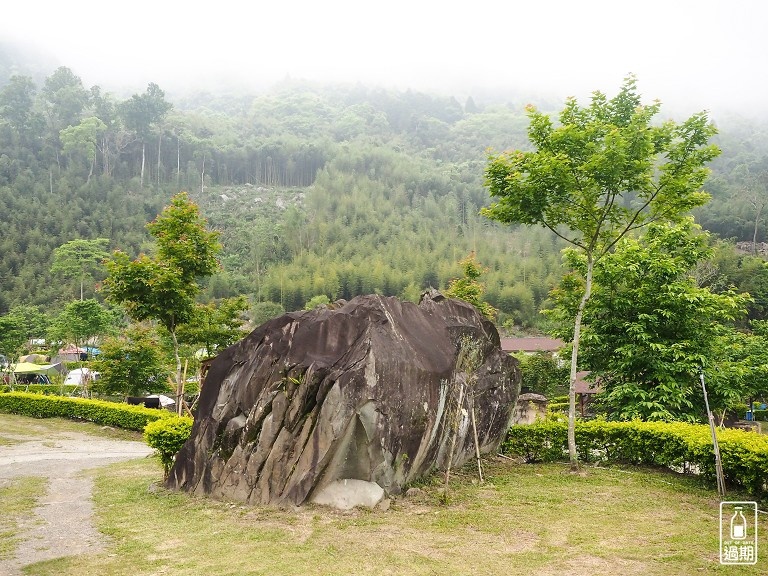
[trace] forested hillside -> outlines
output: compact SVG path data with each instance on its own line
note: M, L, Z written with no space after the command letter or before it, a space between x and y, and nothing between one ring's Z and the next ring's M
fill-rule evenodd
M36 304L53 311L80 292L78 282L52 274L53 249L73 239L109 238L109 250L119 248L133 255L151 249L145 227L176 192L186 190L223 237L222 271L208 282L204 294L207 299L246 294L254 303L272 301L288 310L300 308L313 296L326 295L330 300L374 292L414 299L428 286L443 287L461 272L457 262L473 251L488 271L483 277L489 301L500 310L499 322L529 328L539 323L538 310L561 275L560 244L544 230L503 228L477 215L489 198L482 179L488 149L527 148L527 120L521 103L486 102L413 92L396 92L361 86L317 86L288 82L265 94L220 95L211 90L171 101L158 84L150 84L145 91L123 99L84 84L73 71L62 66L39 83L19 73L0 80L0 315L19 304ZM764 241L768 193L768 147L765 124L714 118L722 130L717 139L724 153L712 166L711 203L696 213L697 220L722 238ZM723 246L718 276L735 283L748 260ZM86 297L98 293L95 286L87 286Z

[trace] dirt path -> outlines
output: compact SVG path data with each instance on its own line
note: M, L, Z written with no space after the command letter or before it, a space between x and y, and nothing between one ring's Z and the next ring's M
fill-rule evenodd
M34 437L3 433L3 437L15 443L0 447L0 486L8 483L14 478L28 476L40 476L48 478L47 491L39 500L32 516L23 524L15 557L0 561L0 575L15 576L21 574L21 569L28 564L60 557L101 551L107 543L106 538L96 530L92 519L93 509L91 497L93 480L86 470L112 463L146 456L153 451L143 442L100 438L74 432L55 432Z

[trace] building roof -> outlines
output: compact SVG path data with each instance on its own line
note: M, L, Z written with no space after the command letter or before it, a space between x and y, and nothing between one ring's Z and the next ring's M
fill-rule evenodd
M533 352L540 351L555 352L561 349L565 343L562 340L548 337L529 337L527 338L501 338L501 349L506 352Z
M576 376L575 389L575 394L596 394L602 390L599 382L594 383L585 379L589 372L590 371L579 371Z

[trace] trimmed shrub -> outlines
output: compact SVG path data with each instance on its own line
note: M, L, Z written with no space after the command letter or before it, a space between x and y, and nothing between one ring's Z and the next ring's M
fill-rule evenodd
M13 391L21 391L38 394L55 395L71 395L79 390L80 387L76 385L38 384L32 384L28 385L22 384L16 384L13 390L10 385L4 385L0 386L0 392L5 393ZM18 390L22 388L24 390Z
M22 392L8 392L0 395L0 412L16 414L38 418L59 417L71 419L89 421L97 424L122 428L141 432L149 422L175 416L167 411L98 400L37 394Z
M577 421L575 432L579 459L584 462L624 463L664 467L676 471L699 473L708 483L716 480L714 453L709 426L683 423L649 422L609 422L601 420ZM717 434L723 472L727 483L755 495L768 495L768 436L736 429L718 429ZM522 456L527 462L567 460L567 422L546 420L529 425L520 425L511 427L501 447L502 453Z
M569 408L569 402L567 401L565 402L550 402L547 406L547 410L554 412L563 412L567 413Z
M173 416L152 422L144 428L144 438L148 445L158 451L164 470L164 478L166 480L177 454L190 435L193 423L193 418Z

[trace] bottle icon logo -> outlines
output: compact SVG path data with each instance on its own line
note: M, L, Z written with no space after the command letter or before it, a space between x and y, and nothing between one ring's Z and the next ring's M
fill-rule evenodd
M730 522L730 528L731 538L735 540L743 540L747 538L747 522L742 512L742 506L736 506L735 511Z
M742 501L738 502L732 501L722 501L720 505L720 563L724 565L753 565L757 563L758 557L758 540L757 536L758 526L757 517L758 507L756 502Z

